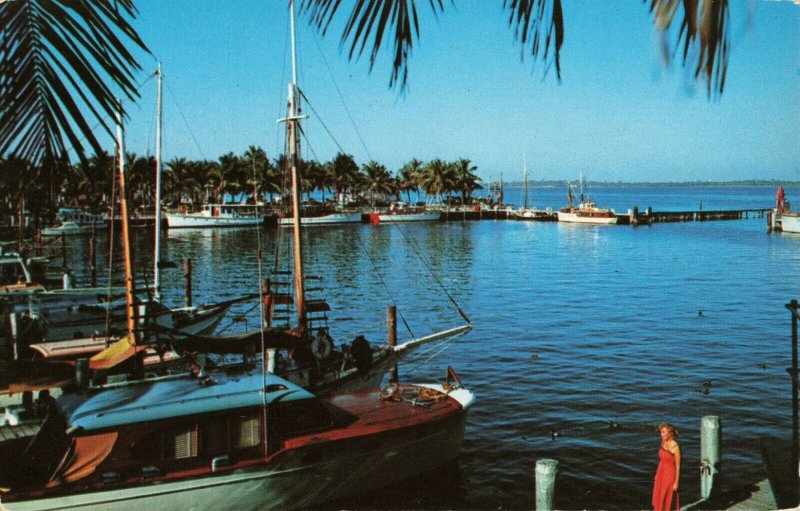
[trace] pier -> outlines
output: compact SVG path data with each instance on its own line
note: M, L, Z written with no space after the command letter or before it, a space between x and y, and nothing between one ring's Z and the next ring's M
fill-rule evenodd
M652 208L648 208L642 213L635 207L629 210L627 214L618 214L618 225L650 225L654 223L681 222L704 221L731 220L737 220L753 218L764 218L771 209L754 209L720 210L672 211L665 211L657 212L652 210Z

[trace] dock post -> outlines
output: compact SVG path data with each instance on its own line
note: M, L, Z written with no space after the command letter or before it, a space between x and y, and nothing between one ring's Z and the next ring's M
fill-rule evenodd
M792 313L792 366L790 370L792 381L792 449L790 458L793 475L793 500L796 500L798 488L798 477L800 470L798 463L800 444L800 411L798 408L798 395L800 391L798 384L798 301L794 298L787 306Z
M67 270L63 275L62 278L62 288L66 290L73 289L74 287L74 283L72 274Z
M701 420L701 461L700 465L701 483L701 498L708 499L719 487L719 480L715 481L719 473L720 449L720 420L718 416L704 416Z
M185 303L187 307L192 307L192 259L188 258L185 262L184 267L185 293Z
M557 472L558 460L544 458L536 461L535 474L536 511L552 511L555 491L555 483Z
M387 318L388 340L388 345L392 347L397 346L397 310L396 306L392 305L387 307ZM399 378L397 364L394 364L389 371L389 379L390 383L399 383Z

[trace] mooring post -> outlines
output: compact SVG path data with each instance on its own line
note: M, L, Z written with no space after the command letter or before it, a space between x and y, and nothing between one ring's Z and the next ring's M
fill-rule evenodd
M66 290L73 289L74 287L73 277L69 270L66 270L62 277L62 288Z
M796 499L798 488L798 477L800 474L800 466L798 466L798 462L800 446L800 412L798 409L798 395L800 391L798 387L798 300L794 299L787 306L790 310L792 314L792 365L791 369L792 387L792 441L791 464L793 475L793 493Z
M397 346L397 311L396 306L392 305L387 307L387 318L388 340L389 346L393 347ZM389 379L390 383L399 383L399 378L397 364L394 364L389 371Z
M700 483L701 489L701 498L708 499L719 487L719 482L714 480L719 473L720 451L720 420L718 416L704 416L701 420L701 458L700 469L701 479Z
M184 269L185 291L185 303L187 307L192 307L192 258L185 259Z
M535 474L536 511L552 511L555 491L555 483L557 472L558 460L544 458L536 461Z
M89 260L91 275L91 287L97 287L97 275L95 246L95 230L94 225L92 225L91 236L89 242Z

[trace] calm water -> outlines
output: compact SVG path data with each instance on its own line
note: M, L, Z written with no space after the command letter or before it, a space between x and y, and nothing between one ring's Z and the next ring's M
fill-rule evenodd
M532 509L535 457L559 459L557 508L648 508L659 440L653 426L665 420L678 426L683 453L682 501L696 501L699 485L699 426L702 415L720 415L723 429L723 481L726 486L763 480L758 440L761 435L789 435L791 423L790 381L785 369L790 365L790 316L783 304L800 296L800 236L768 234L764 218L738 221L606 227L500 221L411 225L401 227L363 225L307 229L307 273L322 275L332 313L332 333L343 342L364 331L373 342L385 342L385 307L393 302L416 336L460 324L456 309L428 270L434 273L476 326L470 334L406 361L400 371L405 381L439 379L451 364L478 397L469 419L463 453L457 465L411 482L397 483L381 495L336 502L333 508ZM258 290L256 229L217 231L172 231L165 245L166 258L178 262L193 258L195 303L211 302ZM641 189L592 190L597 204L623 211L634 205L662 210L696 209L703 199L703 209L771 207L775 191L770 188ZM174 268L163 273L167 304L182 303L182 270ZM565 190L531 189L532 203L559 208L566 200ZM280 230L260 230L265 266L272 264ZM150 250L153 235L139 231L137 243L143 253ZM227 317L246 316L252 328L258 315L243 306ZM800 190L788 189L786 195L799 201ZM706 380L712 381L709 394L700 393Z

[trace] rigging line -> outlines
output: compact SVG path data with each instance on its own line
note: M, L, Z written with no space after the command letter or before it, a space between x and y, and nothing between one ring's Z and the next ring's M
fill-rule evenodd
M431 276L439 286L456 308L456 309L459 314L468 324L472 325L471 321L452 296L447 290L444 285L432 269L427 260L423 256L416 241L407 235L397 222L394 226L395 226L406 240L411 244L412 248Z
M331 138L341 153L345 153L345 151L339 143L333 134L324 122L318 112L314 108L312 104L305 95L301 89L300 94L302 98L304 98L307 105L315 116L319 121L323 128L326 132ZM370 154L367 152L368 156Z
M311 37L314 41L331 79L331 81L342 103L342 105L368 157L371 161L373 159L361 134L353 117L348 109L342 93L335 79L331 69L319 43L318 37Z
M180 106L180 105L169 87L165 87L168 91L180 114L188 130L190 135L203 159L203 160L207 160L198 141L197 140Z
M406 370L411 374L417 374L422 366L422 365L432 360L437 357L449 347L449 342L445 341L440 345L436 345L436 348L440 348L435 352L425 358L420 360L414 364L406 366Z
M380 282L388 296L391 302L397 309L397 313L402 321L407 331L408 331L412 338L416 337L401 311L397 306L397 303L395 299L376 264L374 259L365 246L360 237L356 237L357 242L360 247L361 251L365 254Z

